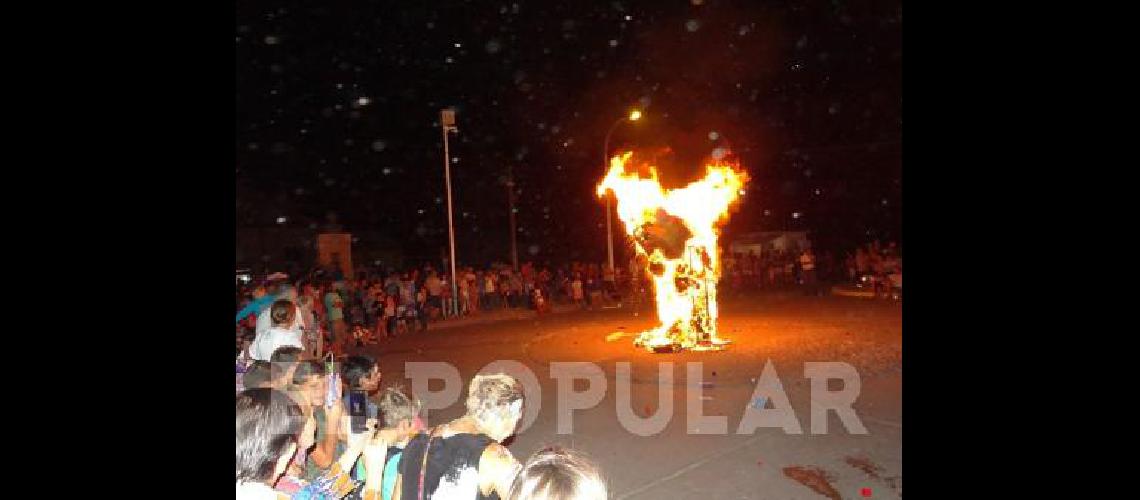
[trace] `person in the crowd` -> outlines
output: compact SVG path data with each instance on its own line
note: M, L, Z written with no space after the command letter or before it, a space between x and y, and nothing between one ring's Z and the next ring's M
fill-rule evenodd
M815 257L810 248L803 251L799 258L801 269L802 279L805 290L809 293L815 294L816 281L815 262Z
M405 448L398 467L399 473L393 497L408 500L423 498L472 499L505 497L520 465L501 442L513 434L522 416L523 390L518 381L508 374L476 375L470 383L466 404L467 412L464 416L412 438Z
M483 296L482 301L485 310L491 310L498 307L497 300L497 288L494 272L487 271L489 272L484 273L483 283Z
M537 288L542 292L542 296L549 300L553 300L554 296L552 294L551 283L552 285L553 276L547 267L543 267L537 276Z
M361 500L385 500L391 497L384 497L382 493L383 489L383 481L382 476L385 470L391 449L378 432L376 437L364 449L361 462L367 474L360 496Z
M416 293L415 298L415 302L411 310L412 312L412 319L417 328L426 331L428 326L427 309L427 290L421 287Z
M302 295L297 298L298 316L300 319L302 334L302 342L306 351L315 356L318 356L317 350L318 344L317 339L320 331L317 314L315 310L313 299L310 295Z
M354 307L359 306L361 309L360 314L361 316L360 323L366 323L367 317L365 306L365 301L368 290L367 280L360 278L350 290L350 299Z
M309 406L317 423L316 446L305 456L298 456L296 465L300 470L296 475L305 480L311 480L317 477L334 462L335 457L343 453L344 449L343 428L345 414L343 400L343 386L334 389L338 395L332 407L326 407L326 393L328 389L325 365L314 360L304 360L297 364L288 392L300 403ZM341 385L340 378L336 376L334 383Z
M270 378L272 387L279 390L287 390L291 384L297 364L303 360L309 359L308 354L301 349L294 346L282 346L274 351L270 358L271 373Z
M247 346L239 350L239 356L236 361L235 366L235 380L237 393L244 389L243 381L244 375L247 371L254 361L250 358L248 358L248 346Z
M256 337L253 334L239 333L238 338L238 346L237 363L244 368L254 361L249 352L250 349Z
M311 481L321 476L334 461L348 450L352 443L350 439L352 436L346 410L347 397L342 378L338 376L332 378L336 386L332 389L338 396L332 406L327 406L326 397L329 388L326 370L324 364L311 360L305 360L298 363L293 378L290 394L310 409L316 425L316 436L314 440L316 444L306 457L299 454L292 467L290 475L304 481ZM376 425L377 419L371 417L366 424L370 429Z
M383 338L387 336L385 309L386 297L379 283L373 286L371 308L370 312L371 320L370 324L372 329L371 336L377 343Z
M469 282L465 278L458 280L457 285L459 293L458 310L458 315L467 315L471 313L470 288Z
M248 303L237 313L236 322L240 322L247 317L251 315L256 315L272 304L276 297L269 294L265 286L259 286L253 290L252 295L253 300Z
M442 274L441 279L442 286L441 305L442 317L445 319L457 316L456 307L456 298L452 291L450 277L448 274ZM458 288L458 283L456 283L456 287Z
M366 322L366 317L361 288L356 282L349 282L349 288L346 293L347 297L346 301L349 321L349 328L358 346L362 345L365 340L364 326Z
M399 289L400 303L403 305L412 305L415 301L415 283L411 273L404 273L399 283Z
M304 349L304 345L301 338L302 330L295 328L297 311L296 305L290 300L283 299L274 302L270 309L270 315L272 322L271 328L258 334L250 348L250 356L256 360L269 361L271 356L276 349L283 346L292 346Z
M514 306L511 296L511 284L510 282L511 274L509 269L504 266L499 268L497 281L499 300L502 308L510 308Z
M582 287L584 295L584 303L587 308L592 310L598 306L598 300L600 296L599 287L599 283L593 265L585 265L586 272L582 274Z
M299 405L285 393L267 388L254 388L239 393L236 398L236 499L241 500L278 500L290 497L275 490L274 486L285 473L292 459L301 447L311 444L312 426ZM357 487L344 472L356 461L363 447L362 441L343 454L339 461L293 496L299 498L341 498Z
M573 279L570 283L571 293L572 299L575 304L581 308L586 308L584 286L580 273L575 273Z
M272 387L271 366L270 362L264 361L254 361L246 370L242 375L242 381L241 390L256 388L261 388Z
M370 484L380 484L384 466L382 462L372 464L378 452L380 460L384 460L387 447L384 436L377 435L376 421L369 421L364 432L355 434L351 433L346 436L347 444L330 469L325 471L314 481L309 481L302 478L303 470L296 461L292 462L275 486L276 491L290 495L293 500L337 499L352 500L360 500L365 492L357 485L361 483ZM342 471L354 470L353 474L345 474L353 481L352 486L347 486L332 494L322 491L317 495L312 495L312 490L323 486L327 489L327 478L332 472L340 476ZM298 457L304 451L312 447L316 439L317 423L311 412L306 417L306 426L302 433L304 441L298 448ZM362 446L364 451L365 460L356 460L356 457L362 455ZM344 494L345 489L350 491Z
M340 470L353 471L352 462L345 463L340 457L352 452L354 436L351 432L345 409L343 385L339 376L334 378L334 392L340 396L331 407L325 405L328 386L327 373L324 364L313 360L303 360L297 365L289 392L313 417L315 437L310 441L316 445L304 449L305 453L298 453L294 460L289 466L286 477L291 484L285 488L296 488L295 484L304 484L325 476L331 465L340 464ZM371 429L376 426L376 419L369 419L366 425ZM353 499L359 496L360 490L353 490ZM358 480L364 475L362 468Z
M608 496L606 484L598 467L580 453L558 447L552 447L539 451L528 458L512 484L505 500L606 500Z
M508 296L511 302L511 307L516 308L525 307L526 303L526 299L523 280L520 273L508 270L508 286L509 284Z
M338 356L344 353L347 343L348 330L345 322L344 307L344 300L335 289L330 288L325 295L323 300L327 314L328 327L333 336L333 343L331 347L331 351Z
M543 289L540 287L536 287L532 292L532 303L537 314L543 314L549 312L549 304L543 293Z
M466 314L478 314L480 309L479 306L480 288L478 284L480 282L476 273L473 268L468 267L463 281L466 285L466 294L464 298L466 302Z
M382 296L378 285L369 285L364 296L365 325L368 329L368 337L365 342L372 343L376 343L382 335L383 327L381 320L382 304Z
M397 294L387 294L385 298L384 309L384 316L386 335L392 337L396 335L399 320L397 300Z
M616 278L615 269L607 264L603 269L603 290L607 300L612 300L614 295L617 293Z
M323 301L326 290L325 284L318 284L309 288L311 300L311 309L313 314L314 324L314 328L311 334L313 340L312 351L313 356L318 358L326 354L329 348L328 327L328 312Z
M425 287L427 294L427 310L428 314L431 319L437 319L442 310L443 282L435 271L431 271L425 281Z
M255 334L260 335L274 326L272 318L272 305L260 311L256 319L255 328ZM298 298L297 290L287 283L279 283L276 287L275 298L274 303L280 300L286 300L296 305ZM292 325L288 325L289 329L303 331L303 323L300 314L295 314Z
M381 379L381 371L373 358L363 355L356 355L347 357L341 365L341 375L344 382L350 390L363 391L368 397L379 391ZM366 398L368 418L378 418L379 408L370 398ZM346 395L345 404L349 404Z
M305 284L302 289L302 293L296 298L296 303L303 334L302 341L307 351L316 355L316 339L319 331L314 307L315 303L311 285Z
M381 491L381 500L391 500L398 474L398 466L404 449L413 436L425 430L426 426L420 416L422 406L421 402L408 396L399 387L390 387L381 392L379 404L383 418L382 426L378 434L388 445L385 459Z

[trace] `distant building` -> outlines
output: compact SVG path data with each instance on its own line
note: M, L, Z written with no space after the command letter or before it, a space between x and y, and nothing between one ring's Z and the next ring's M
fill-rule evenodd
M272 272L284 272L293 276L302 276L321 266L330 267L335 264L345 276L358 275L362 272L379 272L390 268L401 269L409 264L396 241L383 231L377 230L355 232L348 234L341 231L329 232L324 230L341 227L328 225L296 226L277 225L264 227L237 227L235 261L238 268L248 269L255 275L263 276Z
M251 269L254 274L263 275L272 272L301 273L313 265L317 258L316 230L300 227L269 226L271 227L237 227L235 260L238 266Z
M811 247L811 242L806 231L758 231L738 235L729 242L727 252L734 253L747 254L751 252L758 256L764 255L765 253L780 250L785 252L798 253Z
M348 233L322 233L317 236L318 244L318 262L322 267L331 268L339 268L343 276L351 278L355 276L353 271L352 248L352 235Z

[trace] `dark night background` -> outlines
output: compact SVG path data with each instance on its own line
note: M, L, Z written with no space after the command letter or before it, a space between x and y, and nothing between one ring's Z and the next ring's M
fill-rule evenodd
M618 126L611 142L611 152L621 147L671 147L675 164L689 167L665 172L665 185L680 185L698 174L699 161L718 147L729 147L752 176L748 193L725 229L725 235L754 230L808 229L818 246L841 251L874 238L899 239L901 208L901 2L854 1L760 2L753 1L487 1L391 2L238 2L235 37L237 73L237 227L274 227L281 216L287 226L315 227L332 211L348 231L380 231L389 241L371 243L393 247L412 259L439 259L447 240L439 108L456 107L459 133L450 137L459 262L474 264L508 260L509 237L505 175L512 168L517 185L520 260L604 259L604 213L593 191L602 174L602 138L611 124L635 105L646 112L642 122Z

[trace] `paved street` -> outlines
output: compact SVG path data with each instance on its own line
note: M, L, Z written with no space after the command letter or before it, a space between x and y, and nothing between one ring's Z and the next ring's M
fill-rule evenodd
M394 339L364 349L378 358L386 383L401 383L410 388L405 362L447 362L457 367L464 383L488 363L498 360L516 360L534 372L542 390L535 421L507 444L519 460L547 445L559 444L584 451L603 467L614 498L760 498L783 499L852 498L901 498L901 426L901 307L898 302L841 297L807 297L791 292L769 292L721 299L720 335L734 342L727 351L652 354L632 346L632 336L656 323L651 306L595 311L579 311L537 317L526 311L515 319L450 326ZM833 411L828 414L826 434L812 434L810 381L804 374L805 362L843 361L857 368L862 388L853 407L868 434L851 434ZM604 397L595 407L574 412L572 433L557 434L557 383L550 375L550 362L587 361L601 368L607 382ZM770 360L786 392L803 434L787 434L781 429L763 427L745 435L736 434L737 427L750 404L758 376ZM638 417L647 417L660 408L659 389L672 396L673 417L662 432L642 437L626 430L618 421L616 370L619 362L631 362L630 407ZM687 398L699 398L705 416L727 416L727 434L711 435L686 419ZM429 424L441 423L462 414L465 385L456 404L429 413ZM674 362L672 384L662 384L657 375L659 362ZM690 380L686 366L698 361L702 381ZM534 401L527 401L528 411L535 411ZM573 389L585 390L585 382L579 382ZM429 387L440 390L438 380Z

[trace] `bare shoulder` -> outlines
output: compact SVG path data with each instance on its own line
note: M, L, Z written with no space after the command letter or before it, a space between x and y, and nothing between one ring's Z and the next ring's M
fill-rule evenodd
M513 475L520 466L512 454L505 447L498 443L491 443L484 450L480 458L479 468L481 473L484 477L493 478Z
M511 453L503 446L499 443L493 442L485 448L480 458L480 468L489 467L498 469L503 467L512 468L517 462Z
M506 496L511 482L514 478L520 466L511 453L499 443L491 443L484 450L480 458L479 469L481 492L486 495L495 490L502 497Z

